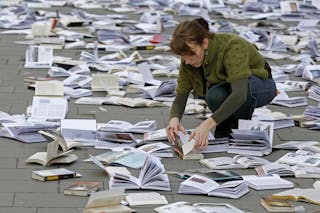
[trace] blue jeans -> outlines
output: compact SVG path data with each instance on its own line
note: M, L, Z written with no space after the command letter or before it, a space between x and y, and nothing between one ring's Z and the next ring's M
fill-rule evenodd
M238 128L238 119L244 119L248 120L252 118L252 114L255 108L269 104L276 94L276 88L275 83L272 78L270 78L263 80L255 76L251 76L249 79L248 88L247 99L245 103L239 107L237 111L228 118L219 124L216 128L215 137L222 137L229 136L231 129L235 129ZM212 112L215 112L222 104L225 100L231 93L231 86L226 81L221 83L217 84L210 87L206 95L206 99L208 106Z

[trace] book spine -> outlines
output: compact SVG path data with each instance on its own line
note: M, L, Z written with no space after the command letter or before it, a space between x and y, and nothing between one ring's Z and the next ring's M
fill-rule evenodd
M43 179L46 181L51 181L55 180L64 179L72 178L76 176L76 174L68 174L64 175L60 175L52 176L48 176Z

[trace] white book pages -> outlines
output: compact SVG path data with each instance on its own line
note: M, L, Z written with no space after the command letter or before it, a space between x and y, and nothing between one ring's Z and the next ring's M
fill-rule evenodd
M33 98L31 112L31 117L37 118L52 119L64 119L68 111L68 103L66 99L64 98L56 98L42 97L34 96Z
M138 67L139 71L142 75L145 83L158 86L162 83L162 81L154 79L152 73L148 64L146 63L141 63L137 65L139 66Z
M35 96L63 96L64 94L63 82L61 81L36 81L35 84Z
M24 67L27 68L49 68L52 66L53 60L53 49L52 47L44 46L29 46L26 51L26 59Z

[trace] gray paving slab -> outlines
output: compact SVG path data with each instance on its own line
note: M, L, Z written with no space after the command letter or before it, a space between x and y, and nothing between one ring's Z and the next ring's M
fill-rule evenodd
M82 212L82 208L60 208L56 207L58 208L39 208L37 209L37 213L80 213Z
M44 182L39 183L38 181L31 179L27 180L1 180L0 183L1 192L28 192L49 193L49 192L53 193L58 191L58 182L52 181L53 182L48 182L42 183ZM29 177L31 176L30 174Z
M8 193L4 193L6 192L1 190L0 197L0 206L11 206L13 205L14 193L10 192Z
M21 207L23 208L19 207L0 207L0 212L3 213L23 213L21 212L26 213L36 213L37 209L35 208L27 208Z

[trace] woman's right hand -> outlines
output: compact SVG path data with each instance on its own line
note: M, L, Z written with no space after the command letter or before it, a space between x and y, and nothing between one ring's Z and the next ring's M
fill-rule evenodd
M166 132L169 142L170 142L174 143L177 135L178 135L178 131L182 131L185 135L187 133L185 129L180 123L178 118L176 117L172 117L174 118L171 118L167 127L166 128Z

